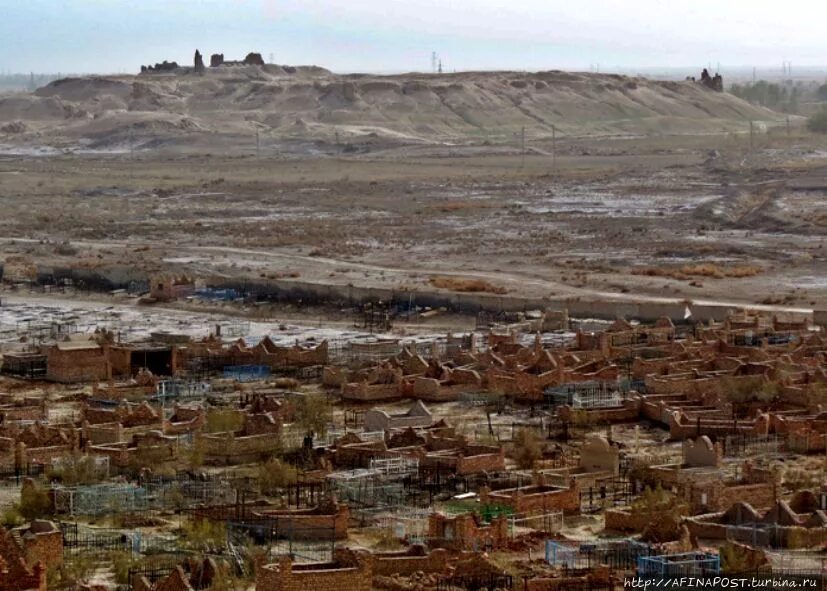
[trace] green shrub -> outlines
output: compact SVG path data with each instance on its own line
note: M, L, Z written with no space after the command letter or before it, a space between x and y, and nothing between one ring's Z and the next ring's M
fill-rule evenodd
M16 527L24 524L25 520L18 510L14 507L9 507L3 511L2 516L2 525L9 527Z
M186 545L193 550L200 552L218 552L225 548L227 540L227 531L224 522L214 522L204 519L200 519L188 522L183 528L183 532L186 540Z
M244 424L244 418L242 414L234 410L210 409L207 414L206 425L206 430L208 433L229 432L233 432L241 430Z
M57 480L66 486L87 485L99 483L103 480L103 475L96 465L93 457L78 453L74 453L64 459L59 466L49 470L47 475L50 480Z
M261 492L265 494L274 494L288 486L296 483L297 479L297 469L289 464L281 462L277 459L273 459L260 465L258 471L258 481Z
M815 133L827 133L827 108L823 108L822 110L813 115L808 119L807 126L809 130Z
M332 407L328 398L323 394L308 394L297 399L295 413L295 422L309 433L311 432L318 436L325 436L328 424L332 417Z
M47 491L35 486L24 486L21 491L21 500L16 509L24 519L28 521L45 517L51 514L51 509L52 505Z
M129 569L138 565L138 561L134 559L131 553L123 551L119 551L111 553L110 557L114 574L115 582L120 585L125 585L129 584Z

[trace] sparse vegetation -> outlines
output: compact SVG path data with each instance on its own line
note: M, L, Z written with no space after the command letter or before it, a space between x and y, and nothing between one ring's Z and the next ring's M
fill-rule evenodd
M642 495L633 501L632 510L637 513L647 516L648 524L642 533L642 540L654 543L661 543L676 540L681 536L682 513L683 509L675 495L666 491L658 484L655 488L646 487Z
M763 376L745 377L726 376L721 381L721 390L726 398L738 409L751 402L761 402L765 403L773 400L778 396L779 387L777 383L764 380Z
M272 459L258 466L258 482L261 492L267 494L274 494L281 491L286 487L296 483L298 474L296 468L277 459Z
M87 485L97 483L101 481L104 475L96 465L93 457L77 452L62 459L59 465L50 469L48 475L51 480L57 480L66 486Z
M120 585L125 585L129 583L128 575L129 569L139 564L139 561L135 559L131 553L121 551L111 553L109 558L112 564L114 574L115 582Z
M52 505L47 491L36 484L29 486L24 486L21 490L21 499L16 509L19 514L27 521L42 518L50 515Z
M508 293L508 290L503 287L494 285L485 280L463 278L444 276L431 276L428 281L432 286L453 291L474 293L478 292L498 294L502 295Z
M207 433L232 432L238 431L243 428L243 424L244 419L242 414L234 410L214 409L210 409L207 414L206 429Z
M183 538L187 547L198 552L220 552L226 545L227 537L226 527L223 522L216 522L204 519L199 519L186 522L182 529Z
M330 401L325 394L306 394L298 398L295 405L295 423L301 427L304 431L320 436L326 435L328 425L332 418L332 407Z
M760 80L754 83L744 84L734 84L729 88L732 94L751 103L774 109L792 113L797 113L802 90L795 86L790 88L786 85Z
M827 107L825 107L810 117L807 122L807 126L809 130L815 133L827 133Z
M2 514L2 525L9 527L16 527L24 524L26 520L20 513L17 507L9 507L4 510Z
M820 471L815 471L810 469L794 467L789 467L783 470L783 483L788 489L793 491L811 489L817 487L820 483Z
M513 444L514 452L513 450L514 457L519 467L523 469L532 469L537 461L542 457L542 447L540 439L533 430L522 428L515 433Z
M69 560L66 560L62 566L50 570L47 574L48 589L71 588L79 584L87 582L95 567L95 557L90 553L78 553Z
M672 268L668 267L648 267L641 269L633 269L632 274L654 277L666 277L681 280L689 280L693 277L701 277L717 279L730 278L742 278L756 276L764 271L760 266L750 265L723 266L711 263L699 263Z

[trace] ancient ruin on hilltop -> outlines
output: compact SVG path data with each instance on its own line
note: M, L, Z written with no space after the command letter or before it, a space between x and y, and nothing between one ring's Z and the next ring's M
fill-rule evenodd
M151 65L141 66L141 74L171 72L188 73L190 72L201 73L207 70L200 50L196 49L193 60L193 66L191 69L180 65L175 61L170 62L166 60L162 62ZM223 53L215 53L211 55L210 62L210 68L215 68L223 66L264 66L265 63L261 53L253 52L249 52L243 60L234 60L226 61Z
M704 68L701 73L700 82L707 87L718 92L723 92L723 78L721 74L717 73L713 76L710 75L708 69ZM687 77L687 80L696 81L695 77Z

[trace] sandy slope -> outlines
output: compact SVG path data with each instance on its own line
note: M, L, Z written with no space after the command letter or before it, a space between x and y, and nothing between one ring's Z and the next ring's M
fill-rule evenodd
M60 79L32 93L0 98L0 123L22 122L0 133L0 142L68 144L81 141L93 148L112 149L131 141L144 148L166 142L179 143L231 141L260 134L269 139L293 139L346 140L355 136L371 136L404 143L463 142L515 142L524 126L528 140L551 136L553 126L561 136L707 133L744 130L750 120L771 123L780 118L776 113L750 105L728 94L713 92L693 82L659 82L613 75L551 72L473 72L439 75L411 74L390 76L336 75L320 68L286 69L278 66L213 68L200 76L186 70L173 74Z

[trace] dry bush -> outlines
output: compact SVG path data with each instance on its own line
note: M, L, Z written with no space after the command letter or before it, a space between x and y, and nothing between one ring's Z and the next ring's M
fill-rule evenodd
M31 486L24 486L21 490L21 499L15 508L18 513L27 521L43 518L51 514L52 506L51 500L47 491L35 484Z
M515 461L521 469L532 469L537 461L542 458L543 452L540 439L533 430L523 428L518 430L514 437L513 443L514 449L513 453Z
M258 481L259 487L262 493L271 495L280 492L285 488L297 482L298 476L298 472L296 468L277 459L273 459L260 465L258 471Z
M225 523L221 522L214 522L205 519L201 520L189 521L183 525L182 530L184 541L184 546L198 552L214 552L223 550L226 545L227 536Z
M206 433L233 432L241 430L244 425L244 418L242 414L233 410L214 409L210 409L207 414L206 423Z
M654 543L664 543L674 541L679 539L681 535L681 519L680 515L674 512L670 513L660 514L648 523L641 534L641 540L645 542Z
M435 211L443 213L448 213L466 210L488 209L492 207L492 205L478 201L471 200L469 201L450 201L436 205L433 205L426 208L426 211Z
M794 467L790 467L785 470L783 476L784 485L790 490L796 491L814 488L819 485L819 473L809 469Z
M485 280L460 278L444 276L430 276L429 283L433 286L442 289L447 289L451 291L473 293L482 292L502 295L508 293L504 287L494 285Z
M762 550L753 548L740 544L727 541L721 546L719 550L722 571L728 573L735 573L754 572L768 566L768 559Z
M104 476L102 472L96 465L93 457L79 454L81 452L77 452L64 458L62 464L56 467L50 468L47 472L48 479L60 481L65 486L88 485L95 484L102 481Z
M293 378L287 378L281 377L275 379L273 383L275 388L284 389L291 389L295 390L300 386L299 381Z
M632 274L654 277L666 277L681 280L688 280L693 277L703 277L716 279L727 278L742 278L754 276L764 271L760 266L750 265L722 266L712 263L700 263L698 264L684 265L680 267L649 267L632 270Z
M305 430L309 434L324 436L327 431L328 423L332 421L333 409L329 398L323 394L308 394L297 399L295 406L295 423Z

